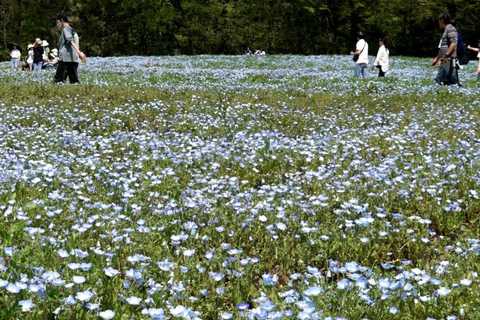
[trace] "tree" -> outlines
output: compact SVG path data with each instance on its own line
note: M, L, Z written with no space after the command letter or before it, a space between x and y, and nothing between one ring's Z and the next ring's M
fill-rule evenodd
M2 37L3 47L6 48L8 47L8 31L7 26L10 24L12 16L12 9L13 5L11 0L2 0L0 3L0 19L1 23Z
M139 0L0 0L0 46L5 49L12 41L24 46L39 37L55 44L58 37L54 18L60 11L66 11L72 18L74 27L80 35L82 48L90 55L156 55L180 52L185 54L218 53L235 54L242 53L248 48L265 50L269 53L321 54L348 53L354 44L356 33L361 29L374 47L379 36L385 35L389 38L392 54L429 55L434 54L440 35L435 17L447 9L454 15L467 43L477 43L479 29L477 21L480 13L480 7L474 2L463 0L363 0Z

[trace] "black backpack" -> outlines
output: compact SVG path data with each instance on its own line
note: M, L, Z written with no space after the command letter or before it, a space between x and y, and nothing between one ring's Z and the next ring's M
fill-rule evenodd
M461 33L457 32L457 57L460 65L467 65L469 62L469 58L467 50L464 42Z

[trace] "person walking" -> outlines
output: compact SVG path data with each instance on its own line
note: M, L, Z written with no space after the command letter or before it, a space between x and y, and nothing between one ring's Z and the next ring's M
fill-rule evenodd
M385 38L381 38L380 40L379 38L379 47L375 61L374 60L374 65L379 71L378 77L385 77L385 76L389 69L389 50L387 47Z
M85 55L80 51L78 35L71 26L70 21L66 15L59 15L57 19L57 27L60 31L59 46L58 50L59 58L56 74L54 80L56 83L65 82L68 76L70 83L79 83L78 70L79 61L85 59Z
M365 75L365 70L367 69L369 61L368 58L368 53L369 49L367 41L365 40L362 32L357 33L357 41L355 51L351 52L353 56L353 60L355 63L355 70L354 74L356 78L357 77L365 78L366 74Z
M14 71L18 70L21 58L21 51L17 48L16 44L13 48L13 49L10 54L11 60L11 66L13 71Z
M40 39L36 39L36 40L33 47L33 72L37 72L42 70L43 62L43 58L44 50L42 46L42 42Z
M468 49L477 53L477 59L479 60L476 71L477 79L478 80L480 80L480 40L478 43L478 47L473 47L469 45L468 44Z
M458 34L456 29L451 23L451 19L448 13L443 13L438 20L439 26L443 33L438 48L439 48L437 56L432 60L432 66L438 66L439 68L437 75L435 79L436 83L442 85L450 85L459 84L457 61L456 62L457 54L457 50Z

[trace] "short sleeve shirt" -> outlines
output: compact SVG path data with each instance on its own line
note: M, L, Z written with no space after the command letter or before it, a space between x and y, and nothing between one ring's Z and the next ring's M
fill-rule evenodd
M18 50L13 50L11 53L11 58L14 59L20 59L21 57L21 52Z
M444 32L441 38L439 46L439 56L443 58L447 56L449 46L453 43L457 45L458 38L458 34L456 29L453 25L449 24L445 28ZM456 57L457 55L457 51L455 48L454 54L453 52L452 57Z
M369 60L368 59L368 53L369 47L368 49L368 44L364 39L360 39L357 43L356 46L356 50L361 52L357 61L357 64L368 64Z
M79 48L79 39L77 34L70 26L66 26L61 33L59 41L59 59L64 62L79 62L79 58L77 53L71 45L72 40Z

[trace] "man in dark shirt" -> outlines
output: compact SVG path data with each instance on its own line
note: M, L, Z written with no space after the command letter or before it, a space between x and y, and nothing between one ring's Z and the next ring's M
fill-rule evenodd
M446 13L439 16L439 26L443 31L443 33L440 41L438 55L433 60L432 65L440 67L435 81L439 84L446 85L458 84L458 70L456 65L458 34L456 29L451 23L451 17Z

